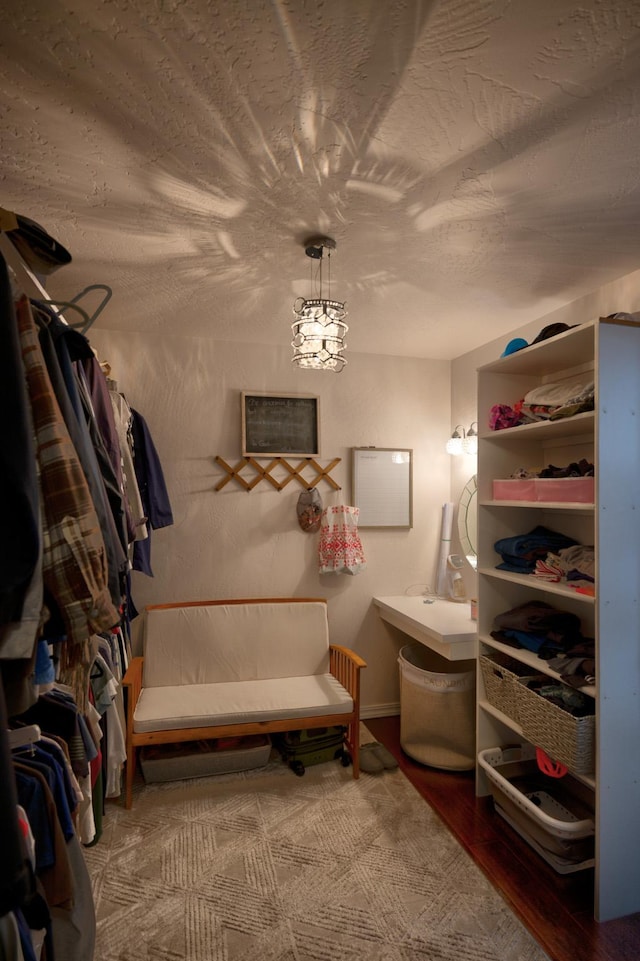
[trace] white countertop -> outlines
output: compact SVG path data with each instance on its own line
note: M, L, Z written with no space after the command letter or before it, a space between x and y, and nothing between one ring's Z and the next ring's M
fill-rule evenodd
M475 658L476 654L477 623L470 618L470 602L455 602L440 598L434 599L432 603L425 603L426 598L422 595L396 595L373 597L373 603L378 607L381 618L416 640L450 660L463 660Z

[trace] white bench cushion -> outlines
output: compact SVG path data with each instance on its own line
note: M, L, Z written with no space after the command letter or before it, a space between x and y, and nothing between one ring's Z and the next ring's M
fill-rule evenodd
M264 680L191 685L187 688L182 685L143 688L134 712L134 731L138 733L153 731L179 729L333 714L346 714L354 710L351 696L331 674L298 677L272 678Z
M236 682L272 678L298 677L329 673L329 640L327 606L324 602L272 603L266 601L243 604L211 604L149 609L145 612L144 641L144 689L182 685L194 686L220 682Z

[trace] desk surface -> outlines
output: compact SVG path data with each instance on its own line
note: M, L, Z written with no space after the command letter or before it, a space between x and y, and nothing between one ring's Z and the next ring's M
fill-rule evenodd
M425 603L425 597L421 595L374 596L373 603L378 607L380 617L416 640L450 660L464 660L474 658L476 653L477 624L470 618L470 606L468 602L460 603L438 598L431 603Z

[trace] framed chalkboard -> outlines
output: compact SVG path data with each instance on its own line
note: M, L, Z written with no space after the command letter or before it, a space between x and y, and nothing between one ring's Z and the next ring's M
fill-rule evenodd
M412 449L365 447L352 449L352 504L360 509L358 527L379 527L412 528Z
M313 395L293 394L258 393L243 391L241 398L242 422L242 451L244 456L319 456L320 451L319 436L319 398Z

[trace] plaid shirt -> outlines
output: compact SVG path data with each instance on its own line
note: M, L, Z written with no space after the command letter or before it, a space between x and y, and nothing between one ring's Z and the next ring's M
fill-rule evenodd
M22 296L17 305L17 318L24 366L34 425L37 462L43 507L43 571L44 583L58 606L65 623L68 641L74 644L84 643L90 635L112 627L120 621L119 615L112 603L107 584L106 554L102 533L86 480L54 395L40 346L29 300Z

